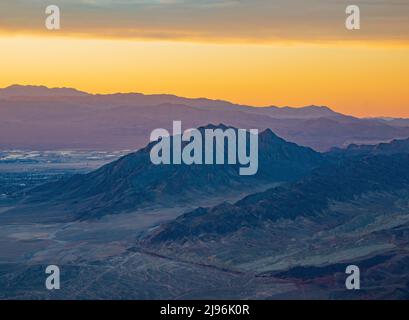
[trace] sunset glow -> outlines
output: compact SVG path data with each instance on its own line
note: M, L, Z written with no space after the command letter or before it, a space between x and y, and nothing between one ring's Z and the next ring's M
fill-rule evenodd
M409 46L406 39L407 24L397 12L389 13L391 22L383 33L368 29L377 19L368 19L367 29L363 28L363 33L349 34L343 28L344 11L338 11L343 5L323 7L334 20L322 19L313 23L309 34L305 29L309 17L304 15L296 25L280 20L276 9L274 21L261 19L257 28L234 27L245 8L228 1L222 1L224 6L217 5L218 15L211 15L210 11L215 10L216 3L208 0L206 8L185 7L199 17L182 32L182 21L176 19L181 13L165 1L141 1L145 13L170 11L168 17L155 24L139 12L135 13L140 19L133 23L130 14L121 5L104 27L98 20L107 10L112 1L105 1L89 10L81 11L80 5L91 4L81 1L74 1L72 5L67 7L68 14L61 31L55 32L47 31L42 26L42 11L37 21L31 12L19 26L24 17L12 19L4 16L0 24L1 71L0 86L5 87L14 84L46 85L52 87L72 87L93 93L127 92L168 93L189 97L204 97L227 100L238 103L257 106L275 105L284 106L326 105L337 111L358 116L382 116L409 117ZM223 18L228 16L227 11L235 18L229 25ZM22 2L16 0L15 5L8 9L13 13ZM277 32L286 22L289 26L281 35ZM263 12L254 6L254 15L261 17ZM83 19L75 19L74 14L77 10ZM401 23L403 31L393 36ZM370 7L375 18L380 13ZM247 23L252 24L253 18L249 16ZM199 9L204 10L204 15L199 15ZM180 1L172 1L176 4L182 5ZM290 12L288 7L284 7L285 12ZM84 17L88 13L88 24Z

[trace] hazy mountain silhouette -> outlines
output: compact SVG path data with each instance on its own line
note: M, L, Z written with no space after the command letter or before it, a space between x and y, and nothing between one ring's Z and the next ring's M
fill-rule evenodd
M17 85L12 85L0 90L0 98L16 98L21 97L19 98L28 97L82 97L87 95L87 93L79 91L75 89L71 88L49 88L45 86L33 86L29 85L25 86Z
M237 105L226 101L205 99L191 99L168 95L146 95L135 93L98 95L90 94L67 88L49 89L45 87L25 86L14 85L0 90L0 149L22 149L39 150L62 149L133 150L146 146L151 130L161 127L170 130L173 120L180 120L185 128L195 128L211 123L222 123L239 128L264 130L269 128L284 139L325 152L333 147L345 147L352 143L366 144L383 142L398 138L405 138L409 136L409 127L397 126L374 119L359 119L337 113L326 107L309 106L304 108L272 107L257 108L249 106Z
M203 108L207 110L240 111L254 114L258 114L272 116L276 118L305 118L305 119L329 116L340 115L327 107L321 106L309 106L297 108L271 106L260 108L253 108L249 106L240 105L221 100L215 100L204 98L186 98L168 94L157 94L147 95L139 93L121 93L98 95L90 94L70 88L48 88L44 86L29 86L13 85L0 90L0 98L12 98L16 99L37 98L41 97L45 98L50 97L59 98L63 100L67 97L74 98L74 97L87 98L88 103L98 105L100 102L103 106L105 102L120 106L130 105L135 106L156 106L165 104L174 105L185 105L197 108ZM85 99L76 99L80 101L85 101Z
M402 153L407 155L409 152L409 139L396 139L388 143L383 143L372 145L362 145L350 144L347 148L343 149L338 148L334 148L326 154L331 157L337 157L341 158L350 157L360 156L375 155L390 155Z

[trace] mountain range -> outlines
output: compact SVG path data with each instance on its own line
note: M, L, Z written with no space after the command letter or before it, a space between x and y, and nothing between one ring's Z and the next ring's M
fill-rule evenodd
M338 172L340 168L346 169L352 160L361 160L379 155L409 154L409 140L395 140L390 143L383 143L376 145L352 145L344 149L335 148L326 153L319 153L310 148L286 141L268 129L259 134L259 170L255 176L239 176L239 165L153 165L150 159L150 152L155 143L150 143L143 148L106 165L95 171L54 182L23 191L24 198L20 205L33 209L33 206L45 207L49 211L60 211L64 208L69 208L70 215L66 219L88 219L99 218L106 215L160 207L181 206L188 204L208 204L221 193L225 196L245 194L249 190L265 190L270 186L298 180L305 177L311 177L311 172L322 173L329 184L343 181L330 181L329 171ZM221 124L217 126L209 125L198 128L202 132L207 129L238 129ZM311 194L311 198L306 199L307 204L318 201L318 195ZM283 194L290 194L286 184L282 189ZM357 174L362 174L365 169L359 169ZM208 211L203 212L208 222ZM228 208L235 211L235 206ZM170 137L171 145L174 137ZM305 189L302 194L308 194ZM236 227L241 224L233 223ZM184 232L178 232L181 236Z
M349 157L359 157L371 155L390 155L409 152L409 139L395 139L388 143L383 143L371 145L362 145L352 144L347 147L343 149L339 148L334 148L326 154L330 157L338 157L342 158Z
M190 99L167 95L118 94L94 95L67 88L25 87L14 86L0 90L0 147L70 148L139 149L88 174L76 175L20 191L18 203L11 201L0 207L0 287L0 297L34 298L189 299L215 298L258 299L374 299L409 299L409 214L409 132L404 120L376 119L360 119L336 113L326 107L286 108L269 107L258 108L205 99ZM182 120L184 128L215 129L259 128L259 172L254 176L239 176L239 165L153 165L149 158L154 143L148 143L149 132L159 127L170 129L173 120ZM59 264L68 280L58 292L43 290L44 265ZM354 292L345 290L345 267L352 264L361 267L362 289Z
M267 222L272 222L282 219L295 219L299 217L315 218L325 213L332 203L350 201L367 193L386 192L392 192L402 190L409 190L409 154L399 154L392 156L375 156L319 168L302 180L249 196L233 204L224 203L212 208L200 208L190 213L185 214L170 222L149 239L154 242L193 239L201 239L213 236L217 237L224 236L244 228L251 228L258 227Z
M195 128L212 123L221 123L238 128L264 130L268 128L286 140L321 151L326 151L334 147L345 147L352 143L363 144L386 142L398 138L407 138L409 134L409 126L401 121L385 121L381 119L360 119L335 112L327 107L311 106L299 108L269 106L265 107L255 107L235 104L225 101L201 98L197 99L184 98L171 95L147 95L136 93L92 94L68 88L54 88L14 85L0 90L0 149L48 150L75 149L110 150L133 150L142 148L147 144L150 132L157 128L171 129L172 121L180 120L185 128Z
M8 290L0 291L0 297L51 298L135 298L139 299L184 298L202 299L212 297L236 298L289 299L351 299L386 298L407 299L409 295L408 263L409 227L409 145L405 139L387 144L353 146L324 153L286 141L268 129L259 135L260 158L258 175L251 177L238 176L238 166L213 165L199 166L153 166L149 158L150 144L95 171L24 190L22 202L3 207L0 216L0 285ZM52 293L43 290L43 265L58 264L70 280L60 292ZM352 264L361 267L362 290L355 292L345 291L345 267ZM222 124L198 128L229 128ZM24 287L19 286L15 279L24 279Z
M407 148L404 153L397 153L389 155L363 155L359 157L347 157L343 160L314 170L307 176L297 181L284 184L247 196L235 203L225 202L215 206L197 208L142 234L133 251L153 254L173 261L204 266L241 274L249 274L268 283L293 283L297 286L293 291L272 295L271 299L321 299L409 299L408 258L407 250L409 243L409 156ZM345 270L348 265L357 265L361 271L361 291L345 291Z
M323 155L307 147L303 147L286 141L268 129L258 135L259 145L258 164L259 170L255 176L239 176L239 165L184 165L153 165L150 159L150 152L155 143L151 143L136 152L132 153L104 166L97 170L85 175L76 175L66 180L43 185L27 191L23 204L28 205L37 205L46 206L49 212L54 205L61 209L62 203L72 213L76 213L76 219L89 219L109 214L133 211L148 207L167 207L189 203L196 203L200 200L205 203L212 197L220 195L236 194L257 188L266 188L272 184L296 180L308 174L315 168L327 162ZM222 124L217 126L209 125L198 129L202 132L207 129L229 129ZM171 137L171 144L175 138Z

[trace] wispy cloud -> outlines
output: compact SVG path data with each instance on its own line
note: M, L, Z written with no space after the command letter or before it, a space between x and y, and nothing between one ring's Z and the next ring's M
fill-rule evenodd
M62 33L100 38L104 37L187 40L212 41L265 41L269 42L278 41L348 41L353 40L390 41L409 41L409 2L400 0L354 0L354 4L360 5L362 16L362 30L351 33L344 28L346 6L352 1L339 0L168 0L53 0L53 4L59 5L62 11ZM44 26L44 8L50 4L49 0L28 1L16 0L0 3L0 31L8 33L46 33Z

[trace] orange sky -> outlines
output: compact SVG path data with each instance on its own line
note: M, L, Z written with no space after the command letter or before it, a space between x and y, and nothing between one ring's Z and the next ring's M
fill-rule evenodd
M0 40L0 87L16 84L46 85L52 87L67 86L94 93L126 92L167 93L190 97L205 97L258 106L272 105L285 106L326 105L337 111L358 116L380 116L409 117L409 64L408 23L404 18L409 6L393 7L393 12L378 13L380 6L368 6L363 24L363 33L348 33L343 26L345 15L342 1L332 3L316 1L317 6L306 7L298 14L293 7L306 3L298 0L283 1L281 6L264 7L272 2L259 0L238 2L227 0L219 1L205 0L198 4L189 0L125 2L118 14L111 0L89 2L80 0L71 1L59 0L62 5L70 3L60 31L44 31L41 2L31 3L32 9L19 12L26 4L20 1L0 5ZM139 20L127 13L132 10L140 12ZM265 13L267 7L275 15L275 21ZM296 22L285 20L283 16L292 18ZM279 11L284 6L285 13ZM379 23L386 27L381 29Z
M24 36L0 38L1 55L0 66L0 87L12 84L40 84L50 86L68 86L95 93L119 92L170 93L183 96L217 98L250 105L277 105L282 106L327 105L338 111L359 116L384 116L409 117L409 47L399 46L311 45L211 44L199 43L115 40L99 40L68 38L52 38Z

